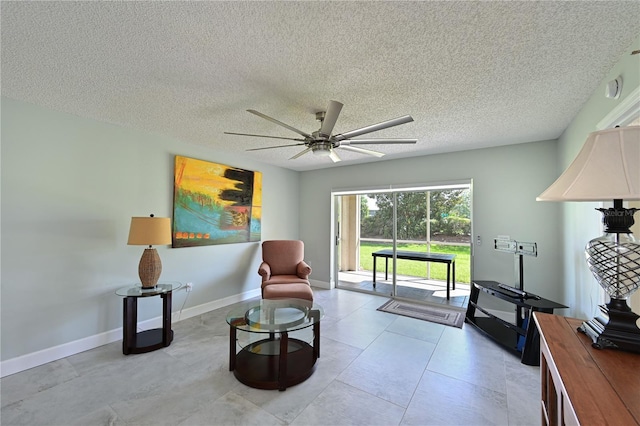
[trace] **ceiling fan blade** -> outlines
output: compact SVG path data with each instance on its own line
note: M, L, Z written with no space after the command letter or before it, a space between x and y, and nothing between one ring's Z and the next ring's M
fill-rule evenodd
M343 104L334 100L330 101L324 117L320 131L320 134L324 135L329 137L335 125L343 105Z
M335 140L340 141L351 138L359 136L364 134L373 132L377 131L402 124L408 123L413 121L413 117L406 115L401 117L365 127L340 134L335 136Z
M330 159L335 163L340 162L341 160L339 156L337 155L333 149L331 149L329 155Z
M311 135L295 128L279 121L275 119L261 113L257 111L249 109L247 111L253 114L270 121L297 133L305 137L306 138L311 138Z
M311 151L311 148L309 147L297 154L290 158L289 158L290 160L295 159L296 159L307 153Z
M352 146L346 145L342 145L337 148L339 148L351 151L374 156L378 157L382 157L386 154L379 152Z
M417 143L417 139L397 139L371 138L369 139L359 139L345 140L339 141L340 145L348 145L371 144L413 144Z
M242 133L228 132L224 132L224 134L235 135L249 136L256 137L266 138L281 139L286 140L301 141L305 141L305 139L295 138L280 137L263 135L250 134Z
M260 148L248 149L245 151L254 151L270 149L274 148L278 148L289 147L305 145L304 143L301 143L297 144L293 144L276 146L264 147Z

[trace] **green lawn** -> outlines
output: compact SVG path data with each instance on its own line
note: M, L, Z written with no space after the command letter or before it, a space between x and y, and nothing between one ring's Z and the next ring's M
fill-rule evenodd
M441 245L431 244L431 252L438 253L455 254L456 274L456 282L470 283L470 246L461 246ZM392 245L379 243L367 242L361 242L360 249L360 265L363 270L369 271L373 271L373 260L372 253L379 250L386 249L392 249ZM403 260L397 260L398 275L405 275L426 278L427 263L419 261ZM440 280L446 280L446 264L429 262L431 273L431 279ZM398 244L396 249L406 251L426 252L426 244ZM376 265L378 273L384 273L384 262L379 257ZM389 258L389 271L390 277L392 272L392 262Z

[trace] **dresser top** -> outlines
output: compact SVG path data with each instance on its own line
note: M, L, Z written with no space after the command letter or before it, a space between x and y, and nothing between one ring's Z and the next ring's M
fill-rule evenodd
M581 325L581 320L554 315L535 312L534 318L541 335L541 348L545 344L551 357L547 362L554 365L560 376L562 385L581 424L587 425L592 424L640 424L640 354L610 349L596 349L591 346L592 341L589 337L577 331L577 327Z

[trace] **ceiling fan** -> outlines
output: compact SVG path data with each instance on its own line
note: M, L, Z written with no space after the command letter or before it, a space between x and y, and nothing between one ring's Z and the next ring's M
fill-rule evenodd
M247 110L248 112L270 121L299 134L304 138L294 138L249 134L244 133L224 132L224 134L258 137L289 140L301 142L293 144L273 146L261 148L247 149L251 151L296 146L305 146L305 149L289 159L296 159L309 152L319 156L329 156L333 162L342 161L333 149L338 148L378 157L385 156L379 152L354 146L355 145L386 144L417 144L417 139L393 139L385 138L351 139L358 136L414 121L412 117L408 115L347 132L334 135L331 134L344 104L336 101L330 101L327 110L316 113L316 119L320 121L321 125L320 129L310 134L297 129L284 123L252 109Z

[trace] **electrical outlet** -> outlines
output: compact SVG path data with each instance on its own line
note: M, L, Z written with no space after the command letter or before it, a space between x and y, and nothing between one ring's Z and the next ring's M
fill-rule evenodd
M191 292L193 287L193 283L191 282L187 282L185 286L186 292Z

